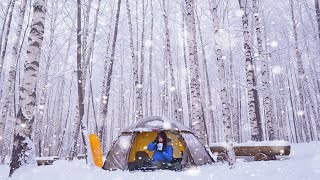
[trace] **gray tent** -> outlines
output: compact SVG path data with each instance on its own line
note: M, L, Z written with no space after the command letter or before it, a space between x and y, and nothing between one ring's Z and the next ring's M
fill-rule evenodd
M157 132L164 131L170 139L174 150L173 154L174 162L179 164L180 169L196 165L197 166L208 164L212 164L213 160L205 148L190 130L179 122L160 116L153 117L149 117L141 120L136 124L125 129L113 144L107 156L103 169L108 170L115 170L119 169L124 170L132 170L139 169L137 166L141 167L141 161L151 159L153 152L149 152L147 149L147 145L157 136Z

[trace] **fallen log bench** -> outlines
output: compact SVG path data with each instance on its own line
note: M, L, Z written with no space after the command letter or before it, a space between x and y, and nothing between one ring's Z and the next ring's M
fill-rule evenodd
M36 161L38 166L48 165L52 165L54 161L58 160L59 158L58 159L55 155L55 157L36 157Z
M254 157L254 161L260 161L277 160L276 156L286 156L290 155L291 146L289 144L279 145L258 145L260 144L254 145L244 145L238 144L240 145L235 145L233 148L236 156L252 156ZM222 145L214 145L210 147L210 150L213 154L218 156L217 161L221 160L223 161L227 159L227 147Z

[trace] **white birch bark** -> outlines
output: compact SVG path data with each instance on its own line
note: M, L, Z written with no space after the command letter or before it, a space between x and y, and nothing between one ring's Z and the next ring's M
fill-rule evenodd
M148 74L149 84L149 115L152 116L153 116L154 112L153 114L153 78L152 74L153 70L153 49L154 31L154 13L153 4L153 0L150 0L150 4L151 8L150 9L151 17L150 34L150 42L151 44L149 48L149 70Z
M36 0L33 5L33 17L29 36L27 52L27 58L24 69L24 73L22 83L20 89L20 98L19 111L17 115L16 123L15 127L14 140L11 163L10 164L10 177L14 172L14 171L22 166L26 166L28 164L35 164L35 155L34 144L31 140L31 136L33 131L32 128L34 120L36 97L36 86L39 67L39 61L43 39L45 18L47 9L47 0Z
M246 68L246 77L247 87L246 85L247 91L248 113L251 130L251 140L254 141L262 141L263 139L263 135L262 126L259 108L258 93L256 87L257 87L253 61L252 54L251 39L251 35L250 31L249 22L245 0L239 0L240 9L243 13L242 18L243 31L244 41L245 56Z
M81 38L82 37L81 28L81 0L77 0L77 93L78 101L79 113L78 126L74 128L76 128L76 132L81 128L81 134L83 142L84 150L84 152L86 156L87 164L88 162L88 155L90 158L90 149L88 148L89 142L87 132L87 127L85 122L84 121L84 96L83 75L84 73L82 67L83 67L82 60L82 54L81 49L82 45ZM78 133L76 133L75 134L73 150L75 150L77 145ZM73 155L76 155L73 153L71 157L71 160Z
M181 111L178 111L179 108L178 103L177 91L176 82L174 74L173 64L171 48L170 35L169 26L169 22L167 8L166 0L164 0L162 1L163 9L163 14L165 34L165 43L166 41L165 48L166 52L165 54L166 62L165 66L169 65L170 75L170 81L171 83L169 88L170 90L171 108L173 112L173 117L178 120L181 121ZM167 67L166 70L168 69Z
M138 61L136 61L136 54L134 44L134 38L132 21L130 3L129 5L129 0L126 0L126 5L128 22L129 30L130 48L131 61L132 65L133 81L133 86L132 91L134 92L133 95L133 99L137 99L136 98L139 94L138 95L137 87L139 83L138 68ZM133 119L136 120L136 105L135 101L131 101L133 102L133 109L134 115Z
M258 45L259 61L260 59L261 65L262 87L263 91L262 95L265 114L265 119L267 126L268 136L269 140L275 140L275 136L274 127L273 129L275 117L273 107L273 101L270 84L269 65L268 61L269 59L265 57L264 53L263 44L263 38L262 34L261 29L259 14L258 0L253 0L253 6L254 20L256 36L257 41Z
M182 42L183 49L184 67L185 73L184 71L186 91L187 99L188 115L189 125L190 129L192 127L191 116L191 104L190 91L189 74L189 69L187 59L186 41L185 30L185 14L183 14L182 17L182 38L183 44Z
M54 41L55 31L56 27L57 13L54 13L55 7L57 7L57 3L53 1L51 2L52 12L50 17L51 23L50 21L49 40L48 51L47 53L46 64L43 75L44 77L40 91L39 106L37 113L35 135L34 142L35 140L36 154L38 156L42 156L41 151L40 149L43 147L41 147L44 143L44 139L43 141L42 136L43 130L42 132L43 126L43 122L46 114L45 113L46 108L47 110L48 90L51 88L48 83L49 83L49 71L51 66L52 56L53 45ZM51 126L48 127L51 128Z
M208 144L207 138L206 125L203 112L200 91L200 84L199 79L200 81L198 58L197 46L196 37L196 30L194 10L194 0L185 0L186 6L186 15L187 37L188 53L188 57L190 64L190 79L191 101L191 111L192 115L191 119L192 125L192 129L195 133L195 134L204 145Z
M101 100L99 112L99 126L101 123L98 134L101 141L103 140L103 135L105 135L105 128L106 124L105 119L106 106L104 105L106 102L107 97L106 92L106 85L107 79L108 69L110 65L110 58L108 57L106 57L104 61L104 73L102 85ZM112 34L111 31L108 33L107 40L107 44L106 55L109 56L110 45L111 37ZM113 17L112 16L111 19L111 23L113 19Z
M110 58L110 62L108 67L108 71L106 75L106 83L105 88L106 86L105 93L105 102L103 102L103 111L99 113L102 115L101 119L104 123L105 121L105 119L108 113L108 108L109 100L112 78L113 70L113 66L115 62L115 57L116 45L118 34L119 19L121 6L121 0L118 0L117 10L115 23L113 36L111 53ZM101 133L103 138L101 140L102 142L106 142L104 138L105 137L103 132L105 132L105 128L106 127L102 126L102 133ZM106 147L102 146L104 147L103 149Z
M205 80L208 94L208 98L209 104L208 103L209 117L210 118L209 120L211 124L212 130L211 129L212 137L211 137L215 142L216 138L215 136L216 132L216 129L215 124L216 124L214 116L213 107L212 95L211 88L211 84L209 78L208 67L207 62L206 51L204 47L204 43L202 34L200 20L198 15L197 13L197 18L199 35L201 44L201 48L203 59L203 68L205 72ZM206 86L202 87L205 88L205 87ZM205 90L202 91L205 92Z
M305 119L305 114L306 110L305 103L307 101L309 101L310 107L314 117L316 119L318 118L317 113L315 109L314 103L311 96L309 86L307 81L303 64L302 59L302 55L299 48L298 36L297 29L297 23L295 19L294 8L293 0L290 0L291 16L292 23L293 27L294 45L295 48L296 60L298 68L297 70L298 76L297 84L299 93L299 111L303 112L303 113L300 117L302 122L303 121L307 121L306 117ZM317 132L320 132L320 126L319 121L316 125ZM309 126L311 126L311 133L313 132L312 129L312 124L311 119L308 119L309 123ZM320 134L317 135L317 141L319 138ZM312 139L307 138L307 142L308 141ZM307 96L307 100L305 96Z
M318 34L318 38L320 44L320 11L319 0L314 0L314 2L316 13L317 24ZM318 73L317 82L319 93L320 91L320 70L318 70L317 73ZM319 106L319 110L320 112L320 108Z
M224 129L225 136L225 140L226 142L231 144L232 140L232 127L231 120L230 105L228 97L227 86L227 82L225 74L225 64L226 56L223 55L223 51L221 47L222 40L221 39L219 31L219 22L217 6L216 0L212 0L212 14L213 18L214 36L215 50L217 63L218 71L218 75L220 82L220 95L222 106L222 114Z
M143 105L143 101L144 83L144 60L145 44L144 40L145 36L145 5L144 0L142 0L142 24L141 37L140 62L139 83L136 88L137 94L138 92L136 99L136 116L137 120L142 118L144 116ZM136 63L138 63L137 60Z
M5 17L4 15L3 22L0 35L0 52L2 51L2 47L3 37L5 30L6 26L6 22L9 12L11 5L11 4L13 0L8 0L8 4L4 13ZM1 64L0 64L1 66L3 65Z
M11 119L11 114L8 114L10 108L15 108L13 107L14 101L14 96L16 73L16 66L18 59L18 51L20 43L22 27L26 9L27 0L23 0L20 9L19 15L18 24L16 32L16 38L13 44L13 48L12 55L10 62L9 76L7 82L8 82L7 87L7 93L6 93L3 101L3 105L1 109L0 120L0 147L7 148L3 143L5 136L5 128L6 118L8 115ZM0 153L1 151L3 149L0 149Z
M6 51L9 38L9 35L11 27L11 23L14 9L15 5L15 1L17 0L12 0L9 6L10 6L10 9L8 13L8 22L3 24L6 24L7 28L6 26L6 31L5 33L3 47L1 45L1 50L0 67L0 80L1 80L3 68L5 56L6 55ZM2 44L2 39L1 42Z

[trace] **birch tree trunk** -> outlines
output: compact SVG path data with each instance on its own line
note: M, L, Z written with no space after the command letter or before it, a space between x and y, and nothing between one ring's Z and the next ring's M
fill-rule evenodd
M223 55L223 51L221 47L221 39L219 31L219 24L218 20L219 20L218 16L217 5L216 0L212 0L212 14L213 18L214 36L215 50L218 69L218 75L220 82L220 95L222 106L222 114L224 129L225 136L225 140L226 142L231 144L232 140L232 127L231 120L230 105L228 97L227 87L227 83L225 75L225 65L224 60L226 60L226 56Z
M297 84L299 93L299 98L300 102L299 103L299 107L301 121L307 121L305 117L305 103L306 101L305 92L308 99L314 118L316 119L318 118L314 105L310 92L309 86L307 81L303 64L301 54L299 47L298 37L297 28L297 23L295 19L294 8L293 0L289 0L290 3L291 17L293 28L294 44L296 56L296 60L298 68L297 70L298 76L298 80ZM319 139L320 133L320 126L319 122L320 121L316 122L316 128L318 133L317 136L317 140ZM312 124L311 119L309 119L309 126L312 127ZM311 134L309 135L313 136L313 132L312 128L310 130ZM312 140L308 138L308 136L307 135L307 141L308 141Z
M125 97L124 90L124 70L123 66L124 58L122 58L121 63L122 64L120 69L121 77L120 87L119 96L120 101L119 102L119 108L118 125L118 130L120 130L120 133L125 127L125 107L124 109L125 104L124 95ZM118 134L119 136L119 133Z
M39 106L37 114L36 125L34 142L35 140L36 144L35 142L36 151L36 155L41 157L42 156L41 151L42 146L44 142L42 138L42 133L43 123L45 116L45 109L47 109L47 106L46 106L48 98L48 89L50 89L49 84L49 79L48 77L52 59L52 53L54 40L56 24L57 17L57 13L54 12L57 6L57 2L51 1L52 10L52 14L50 18L51 22L50 23L50 28L49 33L50 31L49 40L48 51L46 61L46 65L44 71L44 78L43 83L40 90L40 95ZM49 129L53 127L49 125ZM52 118L50 122L52 123Z
M320 41L320 13L319 0L314 0L315 4L316 14L317 23L318 33L319 43ZM320 77L317 77L317 82L319 92L320 90ZM319 70L318 72L320 72ZM319 74L318 76L320 76Z
M273 127L275 123L274 124L275 117L273 107L273 101L270 84L269 65L268 60L270 60L263 55L264 51L263 46L263 38L261 30L260 20L259 17L259 13L258 0L253 0L253 7L254 19L255 29L258 46L259 59L261 63L261 68L262 84L263 92L262 94L263 98L263 102L265 113L265 119L267 126L268 136L269 140L275 140L275 132Z
M111 53L109 67L108 65L108 70L106 78L105 100L105 102L103 102L103 111L101 112L102 118L101 120L104 122L107 116L108 112L108 105L110 97L109 98L110 93L111 83L112 82L113 66L115 62L115 57L116 45L118 33L118 29L120 12L121 4L121 0L118 0L117 10L115 23L113 36ZM104 138L100 140L104 143L105 141L105 139ZM102 133L105 131L105 129L102 129ZM103 138L104 136L104 134L103 133L102 136ZM104 125L103 128L105 128Z
M34 120L35 107L36 99L36 86L37 78L39 67L39 62L41 51L43 39L45 18L47 9L47 0L35 0L33 7L33 17L29 36L27 52L27 59L24 68L24 73L22 83L20 89L20 98L19 110L16 121L13 146L12 157L10 165L10 171L9 176L11 176L14 172L17 169L28 164L35 164L35 155L34 144L31 140L31 136L33 131L32 128Z
M314 0L315 9L316 11L315 10L317 23L318 27L317 25L318 31L318 37L319 39L318 40L320 41L320 13L319 0Z
M166 51L165 55L166 61L167 62L165 65L166 67L169 63L170 73L171 80L170 78L171 84L170 90L171 98L171 108L173 112L173 117L178 120L181 121L181 111L178 111L178 101L177 92L176 81L174 75L173 62L172 58L171 45L170 39L169 22L167 8L166 0L164 0L162 1L163 9L163 16L165 28L165 37L166 43L165 47Z
M144 115L143 106L143 101L144 83L144 60L145 44L144 40L145 32L145 2L146 1L142 0L142 26L141 37L140 62L140 66L139 83L136 88L138 93L136 99L136 118L140 120ZM137 61L136 63L138 63Z
M3 143L5 136L5 129L6 117L9 115L10 119L11 118L11 114L8 114L8 112L10 108L14 108L13 103L14 105L14 95L16 72L16 66L18 59L18 51L20 43L21 35L22 28L26 9L27 0L22 0L22 5L21 3L19 15L18 24L16 32L16 38L13 44L13 48L12 55L10 63L9 76L7 82L8 82L7 86L8 90L4 97L2 109L0 116L0 147L6 148L4 144ZM1 152L2 148L1 150L0 148L0 154Z
M69 120L68 118L69 118L71 102L71 98L73 82L73 74L72 74L69 93L68 97L69 97L67 109L66 113L66 117L65 118L61 117L62 118L65 120L62 120L62 132L58 135L57 150L57 154L60 154L61 149L63 144L63 140L64 140L67 127L67 124ZM67 50L65 58L66 63L67 62L69 55L71 43L71 38L73 35L73 31L70 31L70 36L68 42ZM63 81L63 88L66 83L65 81L66 81L65 77L66 75L64 72L62 77ZM65 63L64 67L64 71L65 73L67 69L67 65Z
M208 142L207 138L206 125L204 117L200 92L200 84L199 79L200 77L199 72L198 57L196 37L195 15L194 14L194 0L185 0L186 6L186 19L187 31L188 57L190 64L190 74L191 106L191 110L192 116L191 114L192 129L195 133L195 134L205 146Z
M99 114L99 123L101 123L101 125L99 129L99 137L102 142L106 142L104 141L103 140L105 134L106 136L105 131L106 126L105 117L105 112L108 110L104 109L107 107L105 105L107 97L106 92L106 86L108 70L109 67L111 62L110 61L109 54L111 37L112 34L111 31L110 31L107 36L107 43L106 54L107 56L104 61L104 73L102 85L101 100ZM101 143L103 144L102 148L105 147L105 143ZM113 19L113 15L110 22L112 23Z
M90 58L90 54L88 54L92 52L88 52L88 48L90 48L91 44L91 42L90 41L88 46L89 27L90 23L90 19L91 5L93 0L88 0L88 4L85 4L86 8L84 15L84 19L82 33L82 60L83 58L82 68L83 76L82 81L83 91L84 97L86 93L85 92L87 81L88 69ZM99 3L98 1L98 5L99 7ZM94 32L91 34L95 34ZM94 43L94 40L93 41Z
M209 104L208 105L210 122L212 127L212 132L211 132L213 136L212 138L215 142L216 139L216 135L215 137L216 132L215 127L216 129L215 125L216 123L214 118L213 105L211 88L211 84L209 78L208 68L206 55L206 51L204 47L204 43L202 35L200 20L198 15L197 13L197 18L199 35L201 44L201 48L203 59L203 64L204 68L203 68L205 72L205 77L207 88ZM204 86L203 88L205 88Z
M10 33L12 17L15 5L15 1L17 0L12 0L10 5L11 7L8 15L9 15L7 24L5 23L3 23L7 25L6 30L4 42L1 53L0 66L0 80L1 80L3 68L5 55L6 55L6 51L9 38L9 33Z
M132 21L131 12L129 1L130 0L126 0L126 5L128 21L129 30L130 48L130 52L132 64L133 81L133 86L132 91L134 92L133 95L133 99L135 100L137 96L139 96L138 92L137 87L139 83L138 68L138 63L136 60L136 54L134 44L134 38ZM131 101L133 102L133 112L134 116L133 118L135 121L136 117L136 105L135 101Z
M150 44L151 42L149 49L149 70L148 74L149 82L149 115L152 116L153 116L153 79L152 75L153 69L153 48L154 30L154 17L153 0L150 0L151 11L150 9L151 17L150 34Z
M6 25L7 16L8 16L11 5L13 0L9 0L8 2L8 6L7 6L5 11L4 14L5 15L3 19L3 22L0 35L0 52L2 51L2 47L3 37L5 31ZM0 64L0 66L3 66L3 64Z
M255 74L254 69L255 68L253 63L251 42L251 35L250 31L249 22L245 0L239 0L240 9L243 13L242 18L243 32L244 40L244 44L246 63L247 94L248 109L249 111L248 116L249 114L249 120L251 128L251 140L254 141L262 141L263 139L263 135L261 119L259 107L259 103L258 92L256 88L257 87Z
M73 141L73 150L75 150L77 146L78 134L79 129L81 128L81 134L83 142L84 148L84 152L86 155L86 160L89 153L87 155L88 149L89 151L88 146L89 142L88 141L88 137L86 133L87 129L86 124L84 121L84 103L83 76L83 72L84 74L82 67L83 67L82 60L82 54L81 50L82 46L81 37L82 35L81 30L81 0L77 0L77 94L78 98L79 118L75 120L78 121L76 128L75 126L76 130L75 137ZM76 154L72 153L72 156Z

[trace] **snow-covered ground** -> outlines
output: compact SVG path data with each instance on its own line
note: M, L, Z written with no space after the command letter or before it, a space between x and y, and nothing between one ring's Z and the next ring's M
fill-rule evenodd
M136 171L138 172L118 171L110 172L99 169L95 167L86 165L83 161L75 161L71 162L63 161L57 161L51 166L30 167L23 170L18 171L10 180L14 179L19 180L72 180L114 180L145 179L149 180L156 179L163 179L167 180L172 179L176 180L195 179L221 179L226 180L230 179L241 180L248 180L252 179L257 180L263 179L268 180L320 180L320 142L311 142L313 143L293 144L291 154L289 159L276 161L258 162L244 162L239 160L236 164L234 168L230 169L227 164L216 163L210 166L195 167L183 172L166 171L146 172ZM0 167L0 180L6 179L9 169L5 164Z

